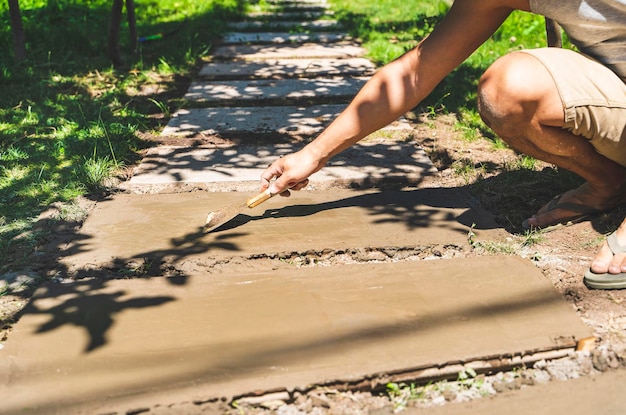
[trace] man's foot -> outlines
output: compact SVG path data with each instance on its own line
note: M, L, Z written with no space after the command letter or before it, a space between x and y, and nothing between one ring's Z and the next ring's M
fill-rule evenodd
M585 273L584 282L588 287L598 289L613 289L626 288L626 220L625 218L619 228L605 240L602 246L593 260L589 270Z
M587 219L595 214L609 210L618 206L626 202L626 189L621 189L617 193L604 190L597 190L592 188L587 182L579 187L556 197L538 211L539 212L523 222L522 226L526 229L545 229L561 225L566 225L580 222Z

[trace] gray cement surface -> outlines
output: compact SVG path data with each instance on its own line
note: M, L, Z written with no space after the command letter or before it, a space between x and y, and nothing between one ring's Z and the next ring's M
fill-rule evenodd
M281 134L297 137L310 137L319 133L346 108L346 104L325 104L323 105L255 107L257 106L233 107L194 108L178 110L169 121L167 126L162 130L161 136L172 136L187 137L217 135L230 137L242 142L246 143L246 136L261 135L274 135L276 140ZM391 140L407 138L412 134L412 125L404 119L400 119L387 126L374 136L389 136ZM183 146L186 141L180 141Z
M276 59L259 61L217 62L211 62L204 64L198 74L201 79L233 79L246 77L250 79L259 78L290 78L319 76L323 77L332 76L368 76L374 73L375 67L369 60L362 58L353 58L351 59Z
M285 100L295 100L309 98L321 99L331 97L346 101L355 95L364 84L368 78L360 77L331 77L327 78L317 77L313 79L289 79L277 80L273 79L261 80L231 80L227 82L192 82L184 98L191 101L201 101L212 103L234 101L238 102L245 101L254 101L261 105L266 101L270 101L278 99Z
M275 59L298 58L335 58L333 59L362 57L365 52L363 48L352 43L339 42L331 45L326 45L311 43L304 44L299 46L289 45L226 45L217 47L213 52L212 57L219 59Z
M388 374L427 370L458 362L492 364L501 356L530 356L538 350L572 348L572 341L589 335L589 331L530 261L510 256L378 264L368 264L261 271L242 271L235 274L212 275L201 272L174 277L103 281L88 279L66 284L48 283L38 289L0 357L2 413L102 413L192 400L229 399L256 391L306 391L310 386L334 381L355 382L365 378L371 383L388 381ZM167 232L153 232L166 240L173 235ZM270 235L257 233L259 243Z
M178 185L194 184L209 191L257 191L261 173L268 165L280 157L300 149L304 144L242 145L232 147L220 148L158 147L153 149L145 156L133 175L127 188L133 191L147 193L146 187L161 191L168 186L173 189ZM391 143L386 139L381 138L377 140L372 138L343 152L330 161L328 165L311 177L311 187L317 189L370 187L374 185L384 185L398 187L405 185L417 186L426 180L427 176L437 171L422 149L411 142L403 142Z

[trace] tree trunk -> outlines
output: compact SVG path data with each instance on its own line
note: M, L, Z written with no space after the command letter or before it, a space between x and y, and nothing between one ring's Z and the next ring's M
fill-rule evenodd
M22 61L26 59L25 35L18 0L8 0L10 17L13 40L14 54L16 61Z
M108 35L108 54L115 68L119 67L123 64L120 47L120 36L122 12L124 0L113 0L112 10Z

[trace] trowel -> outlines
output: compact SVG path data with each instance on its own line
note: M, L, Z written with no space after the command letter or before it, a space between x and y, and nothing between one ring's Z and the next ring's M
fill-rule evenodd
M268 187L268 189L248 199L243 205L239 204L233 205L217 211L210 212L207 217L203 230L204 233L208 233L216 229L234 218L247 208L253 208L259 205L274 196L275 194L271 193Z

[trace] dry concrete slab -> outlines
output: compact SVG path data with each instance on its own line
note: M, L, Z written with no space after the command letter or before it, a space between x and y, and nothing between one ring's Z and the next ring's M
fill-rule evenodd
M295 391L305 391L317 385L339 388L384 388L384 384L413 376L441 374L447 368L458 371L464 365L486 370L512 363L532 362L550 353L563 355L574 348L577 340L590 335L590 331L530 261L511 256L304 268L263 272L249 270L216 276L200 273L184 277L78 281L64 284L46 283L37 290L0 354L0 414L66 414L140 413L154 407L186 402L207 402L217 398L229 403L235 398L263 395L291 399Z
M267 30L308 30L317 31L335 29L333 30L338 30L341 26L338 21L331 19L319 19L321 20L305 21L284 21L279 20L271 21L260 21L254 20L228 23L228 27L232 30L248 30L252 31Z
M319 133L344 110L347 104L328 104L324 105L299 106L243 107L226 107L181 109L175 112L161 132L162 137L191 137L217 135L224 136L269 135L286 135L302 137L309 137ZM412 126L406 119L402 118L381 129L381 134L401 130L408 132L412 131Z
M206 62L198 73L199 77L207 79L265 78L291 78L319 76L324 77L341 75L346 76L353 76L357 75L364 76L373 75L376 66L370 61L364 58L349 58L347 59L274 59L258 61L216 62Z
M280 5L285 5L298 7L299 6L304 6L311 5L328 7L328 2L324 0L267 0L267 3L271 4Z
M304 33L274 32L231 32L225 34L222 38L222 44L266 44L275 43L279 44L290 43L306 43L310 42L329 43L350 40L350 36L345 33L324 33L320 32Z
M311 253L322 256L340 252L376 258L396 258L397 250L419 256L455 256L469 248L468 235L471 229L477 240L503 244L507 235L493 220L463 189L429 188L406 190L358 190L336 189L298 191L288 198L277 196L252 209L244 207L245 201L258 191L258 187L252 192L193 192L150 194L119 194L98 203L71 244L62 249L60 263L73 273L89 276L89 269L131 269L138 262L149 264L157 270L194 271L215 263L238 264L238 259L255 258L274 258ZM210 234L202 231L208 214L233 208L240 214Z
M279 157L295 152L304 145L280 144L239 145L223 148L194 147L180 146L160 146L149 150L135 170L126 188L134 192L145 193L173 189L195 185L210 191L253 191L257 189L262 171ZM333 159L321 170L311 177L311 186L317 189L384 185L418 185L437 171L425 153L416 143L409 141L394 142L384 138L371 138L342 152Z
M270 8L269 12L273 12L277 14L294 13L302 12L323 13L328 10L330 14L334 12L330 11L327 4L315 4L310 2L306 3L290 2L279 2L275 3L270 3Z
M324 44L308 43L300 45L227 45L219 46L213 50L212 58L223 59L251 59L255 60L264 59L314 58L333 58L338 59L347 58L362 57L366 51L363 48L352 43L339 42L325 45Z
M269 101L282 100L293 100L335 98L339 100L346 100L353 97L367 81L367 77L331 77L327 78L317 77L313 79L266 79L215 81L193 81L184 96L186 100L210 103L233 101L237 102L244 101L252 101L261 103Z
M260 12L255 12L247 13L246 17L250 19L261 20L265 19L278 20L317 20L326 16L333 16L333 12L324 8L313 8L310 10L304 7L297 10L278 11Z

